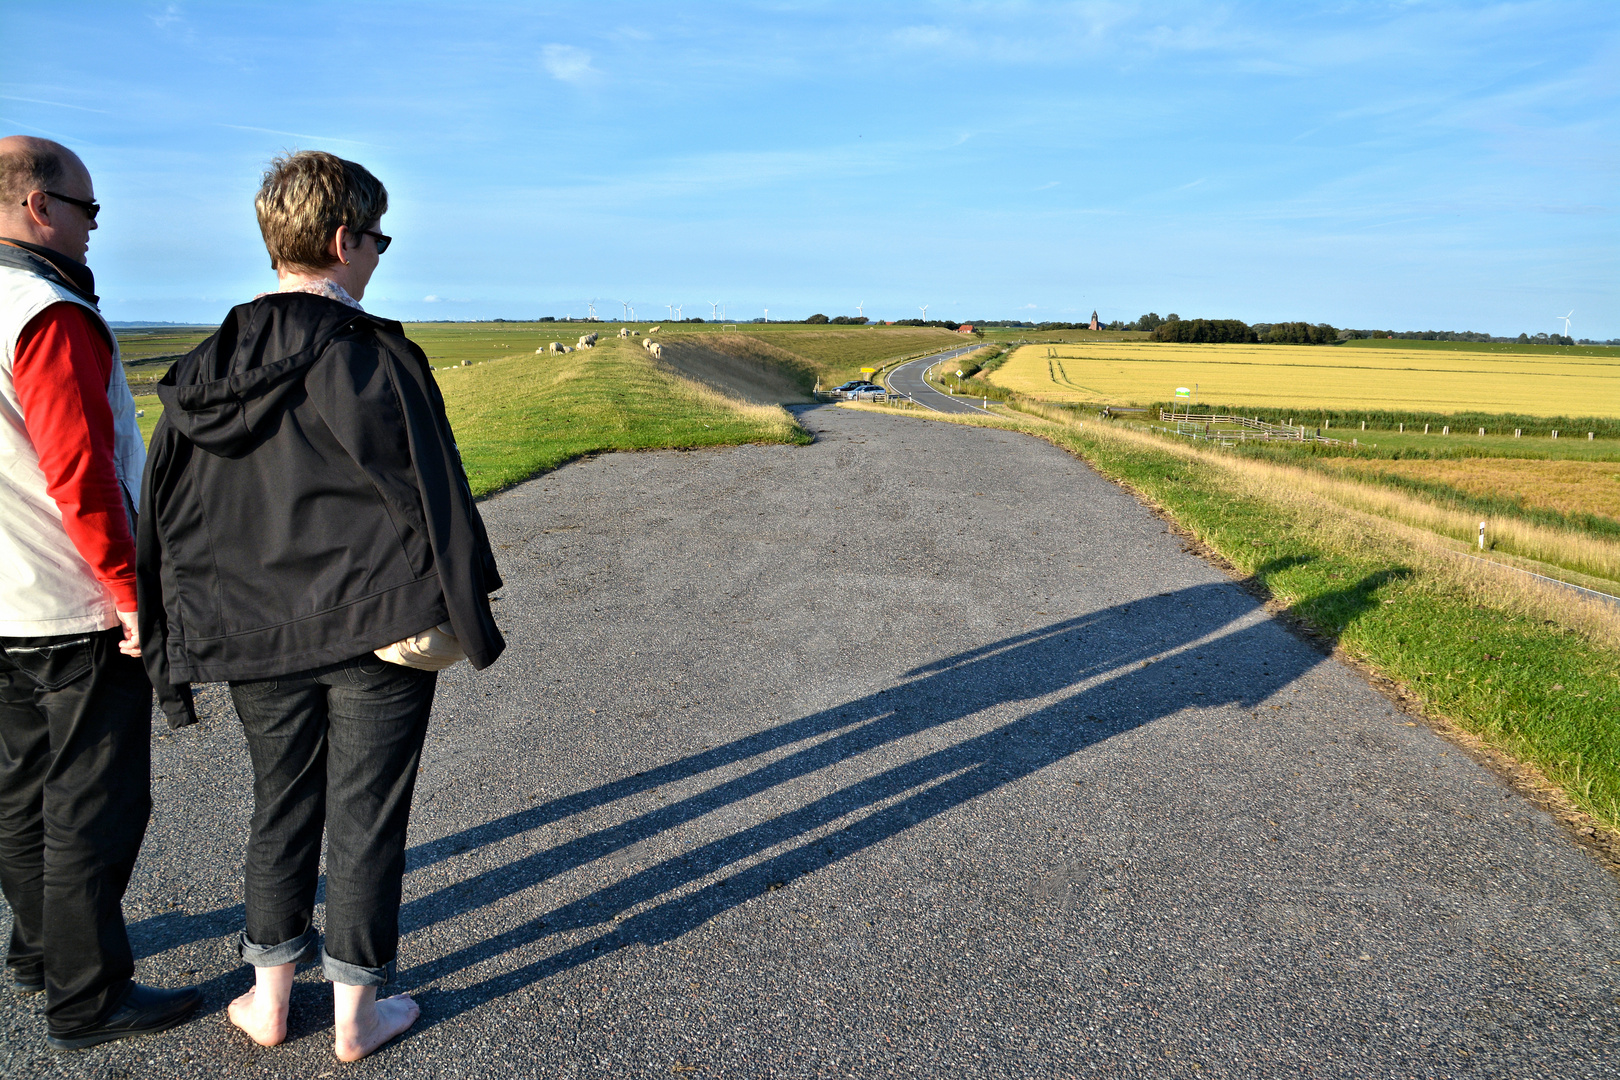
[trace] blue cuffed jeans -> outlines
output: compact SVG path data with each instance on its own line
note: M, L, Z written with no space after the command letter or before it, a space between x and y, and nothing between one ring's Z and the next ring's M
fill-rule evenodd
M255 775L255 803L246 863L246 926L238 951L254 967L314 959L316 942L313 920L323 829L327 843L324 973L334 983L380 986L388 982L397 954L406 829L437 674L393 665L369 655L271 680L231 683L232 696L245 731Z

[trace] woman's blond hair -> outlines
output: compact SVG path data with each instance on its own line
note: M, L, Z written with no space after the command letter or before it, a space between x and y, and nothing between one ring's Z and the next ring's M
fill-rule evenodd
M258 221L273 268L322 269L338 261L327 249L340 225L355 231L374 226L388 208L387 189L363 166L321 151L301 151L275 158L265 172L255 202Z

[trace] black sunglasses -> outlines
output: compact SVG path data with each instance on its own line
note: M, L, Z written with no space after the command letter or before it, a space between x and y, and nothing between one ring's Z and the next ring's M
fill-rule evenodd
M46 190L41 189L43 194L69 204L74 205L84 211L91 222L95 221L101 208L99 203L83 200ZM20 204L27 205L27 198Z
M392 241L392 237L387 236L371 230L358 230L359 234L370 236L374 238L377 253L380 255L386 251Z

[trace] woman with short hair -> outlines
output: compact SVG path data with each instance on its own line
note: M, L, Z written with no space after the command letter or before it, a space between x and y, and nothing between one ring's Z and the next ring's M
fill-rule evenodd
M282 1042L295 966L318 957L335 990L335 1053L345 1061L363 1057L414 1023L419 1009L407 994L376 1000L396 961L406 826L438 670L464 656L480 669L495 661L504 646L487 595L502 584L428 362L397 323L365 314L359 303L390 239L380 231L388 192L363 166L323 153L303 151L274 161L264 176L255 209L280 288L233 309L215 334L175 365L157 386L165 411L152 437L139 520L138 581L145 661L174 727L193 721L189 683L228 680L253 763L255 804L246 861L246 923L238 949L257 974L255 988L230 1003L230 1019L264 1046ZM325 945L312 925L323 830L327 840Z

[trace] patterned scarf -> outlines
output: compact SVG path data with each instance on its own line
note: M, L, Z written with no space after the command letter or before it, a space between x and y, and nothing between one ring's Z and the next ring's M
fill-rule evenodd
M276 292L299 292L312 294L340 302L357 310L363 311L361 304L350 295L343 287L328 279L317 279L293 284L283 284ZM260 293L254 299L273 294L269 293Z

